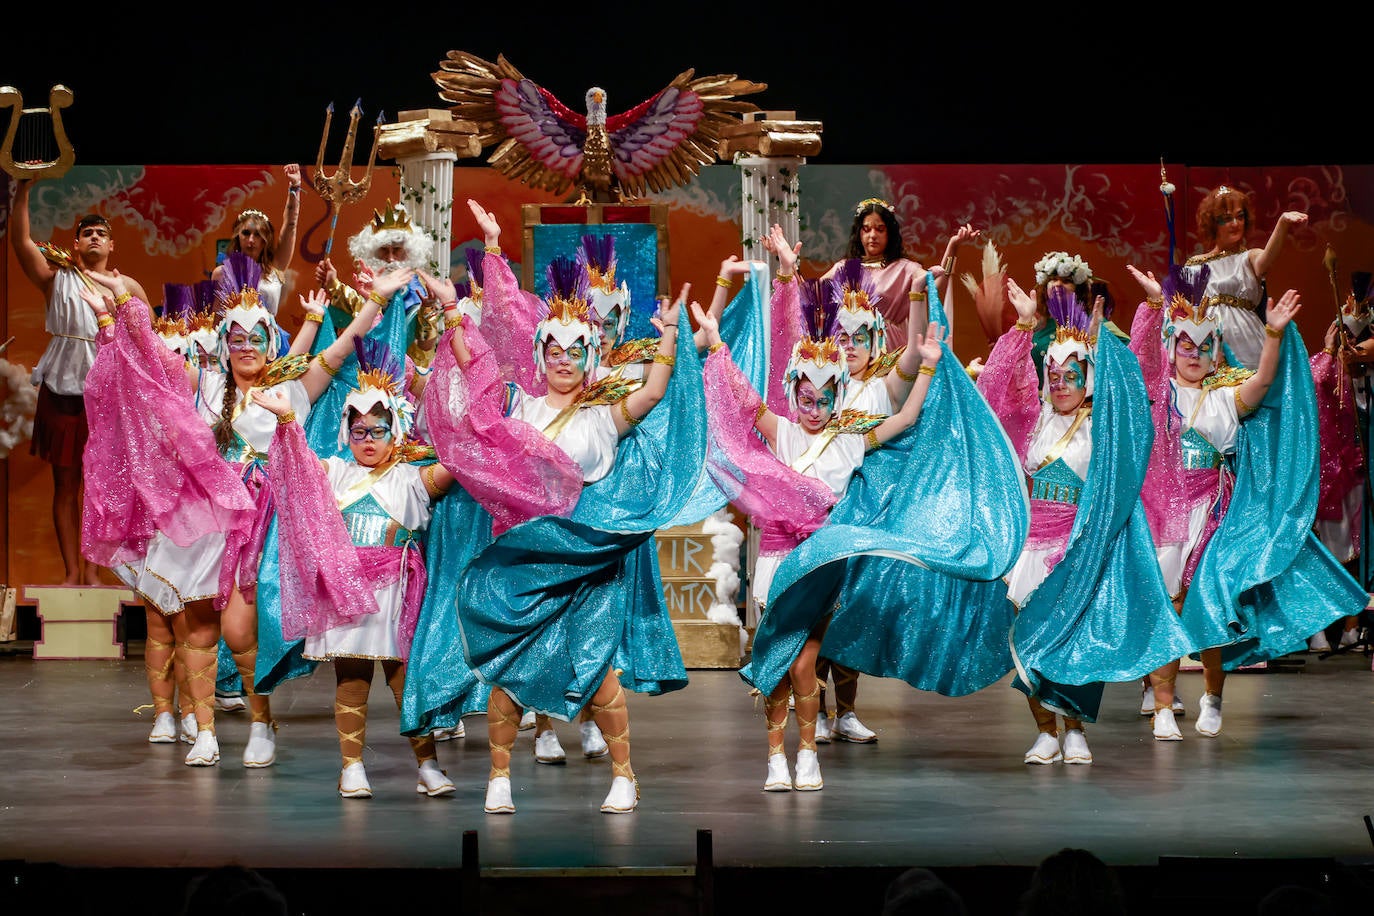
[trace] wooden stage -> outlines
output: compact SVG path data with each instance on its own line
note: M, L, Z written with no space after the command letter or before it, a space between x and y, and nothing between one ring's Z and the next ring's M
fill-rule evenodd
M125 661L36 661L4 643L0 655L0 914L7 893L51 913L177 913L186 877L231 861L262 870L287 891L296 914L386 895L408 910L423 893L446 911L517 912L740 912L834 905L876 914L887 882L909 865L929 866L964 894L972 912L1011 912L1036 863L1061 847L1085 847L1116 868L1137 912L1202 901L1212 914L1250 911L1265 885L1315 882L1344 894L1374 894L1374 838L1363 817L1374 813L1374 677L1366 655L1307 656L1291 671L1234 674L1227 681L1223 735L1203 740L1192 728L1202 676L1185 672L1178 683L1189 704L1182 743L1154 742L1133 685L1109 685L1100 723L1088 730L1094 765L1029 767L1021 759L1036 734L1024 698L1003 682L967 699L944 699L889 680L863 678L858 709L880 740L873 745L832 744L819 749L826 789L815 793L764 793L765 735L761 708L733 671L693 671L687 689L659 698L630 695L634 762L644 795L636 814L610 817L597 810L610 782L609 760L584 761L573 724L557 724L569 760L565 767L535 764L530 731L520 733L512 768L517 814L487 817L482 808L488 761L484 718L467 719L467 738L439 745L440 762L459 786L456 794L435 800L414 793L414 759L396 731L397 713L379 675L374 685L365 762L376 796L368 801L337 797L338 750L332 715L333 678L328 669L284 686L274 698L279 752L273 768L249 771L238 764L247 732L247 714L219 714L222 764L205 770L183 766L186 745L148 745L147 690L139 643ZM463 877L465 832L468 844L468 884Z

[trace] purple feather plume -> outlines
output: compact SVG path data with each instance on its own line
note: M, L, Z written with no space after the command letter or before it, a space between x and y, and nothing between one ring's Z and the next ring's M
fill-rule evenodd
M806 280L798 278L799 298L803 324L806 334L813 339L819 339L830 335L838 309L836 297L832 295L833 281L824 279Z
M163 290L163 302L161 310L161 317L171 320L183 319L188 317L195 309L195 292L191 285L179 283L164 283Z
M585 269L573 259L560 254L550 262L547 268L547 276L550 298L562 298L569 301L578 300L585 302L587 298L588 283Z
M469 247L465 251L467 266L467 272L469 283L474 283L479 287L484 286L484 262L485 252L481 249Z
M194 294L196 311L210 313L219 311L219 303L215 294L215 283L211 280L200 280L194 286Z
M1210 276L1210 266L1203 264L1190 282L1181 267L1177 265L1171 266L1169 275L1162 284L1162 294L1166 304L1172 303L1175 295L1180 295L1195 308L1200 303Z
M1047 293L1047 309L1050 316L1060 327L1076 329L1086 334L1091 324L1090 316L1085 310L1072 289L1062 286L1053 286Z
M216 295L223 301L243 289L248 288L256 290L262 275L262 268L256 261L241 252L231 252L226 257L222 265L222 271Z
M600 236L585 234L582 238L582 244L579 254L585 264L595 267L599 271L604 274L615 260L614 245L614 237L608 234Z
M381 370L399 384L404 382L404 366L396 357L391 348L384 341L358 336L353 339L355 353L358 358L358 372Z

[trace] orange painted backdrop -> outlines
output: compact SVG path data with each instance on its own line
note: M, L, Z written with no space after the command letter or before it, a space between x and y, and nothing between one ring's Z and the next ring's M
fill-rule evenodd
M1138 294L1124 268L1130 263L1162 273L1166 269L1167 243L1157 165L936 165L875 167L808 165L800 172L804 253L807 268L818 273L843 253L856 201L877 195L894 203L910 253L928 265L938 261L948 234L965 221L986 229L1022 285L1032 282L1032 263L1049 250L1077 252L1113 287L1118 303L1117 324L1127 329ZM240 210L253 206L280 222L287 190L279 166L79 166L59 181L39 183L33 190L34 237L69 246L79 216L95 210L111 218L116 242L113 265L138 279L157 301L164 282L191 282L208 276ZM1309 310L1300 321L1309 349L1319 346L1334 305L1321 257L1329 242L1340 256L1342 296L1350 269L1374 269L1374 166L1326 166L1231 170L1172 166L1168 170L1176 191L1180 248L1185 256L1198 250L1192 239L1192 208L1211 187L1223 182L1251 194L1258 222L1249 244L1262 246L1279 213L1290 208L1309 212L1311 223L1293 234L1269 277L1271 294L1291 286L1303 292ZM720 259L741 252L738 173L730 166L708 167L693 185L655 198L669 204L671 287L692 282L696 297L708 300ZM50 517L51 485L49 470L20 444L5 462L7 504L3 545L6 583L52 582L61 577ZM520 260L520 206L558 200L511 182L486 167L461 167L454 171L454 248L476 241L477 230L463 201L473 197L497 215L509 257ZM41 297L19 272L8 242L0 266L0 334L17 337L4 357L31 368L46 344ZM330 227L325 204L308 190L303 196L300 244L290 269L297 292L309 288ZM400 189L395 172L382 169L364 202L345 208L339 219L334 252L346 251L346 238ZM966 361L989 350L966 295L956 286L953 306L957 353ZM300 326L300 309L292 296L283 300L281 323L290 330ZM978 252L965 248L956 271L978 272ZM8 227L8 184L0 195L0 235Z

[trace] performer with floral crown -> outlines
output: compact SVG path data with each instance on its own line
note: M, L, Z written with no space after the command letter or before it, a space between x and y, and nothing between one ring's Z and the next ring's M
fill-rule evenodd
M1371 443L1369 418L1370 396L1368 361L1374 361L1374 336L1371 332L1371 273L1357 272L1351 275L1351 289L1341 306L1339 318L1328 328L1323 350L1310 358L1320 431L1320 493L1314 527L1320 541L1368 591L1374 582L1364 548L1371 534L1370 509L1367 498L1371 480L1367 457ZM1352 615L1344 621L1338 646L1344 648L1357 644L1359 637L1359 618ZM1322 652L1332 649L1326 631L1321 631L1309 637L1309 649Z
M376 661L380 661L398 707L402 704L406 665L427 580L421 541L430 519L430 502L446 493L454 478L442 465L409 463L431 452L408 441L415 411L403 393L404 367L382 342L354 340L359 362L358 386L348 394L340 420L339 441L351 450L352 460L331 456L320 461L310 449L288 398L253 390L254 401L278 417L268 471L279 503L283 635L290 640L304 636L304 657L318 661L332 660L336 677L335 718L343 763L337 787L342 798L367 798L373 794L362 760L367 724L367 702ZM433 797L451 793L455 786L439 768L431 736L410 738L419 767L416 792Z
M1255 371L1227 365L1225 340L1230 328L1208 297L1210 266L1205 264L1195 271L1173 270L1163 287L1151 275L1129 268L1148 296L1135 315L1131 345L1141 363L1154 417L1155 441L1142 493L1166 586L1202 659L1205 691L1194 729L1206 738L1220 734L1224 672L1302 649L1309 634L1363 608L1368 596L1316 539L1311 529L1318 498L1318 429L1309 371L1293 320L1302 305L1294 289L1267 303L1263 345ZM1174 660L1151 675L1155 695L1154 735L1157 740L1181 740L1171 703L1179 663Z
M1011 279L1006 292L1020 320L997 340L977 383L1001 421L1021 461L1030 491L1030 530L1019 558L1007 576L1005 600L1017 608L1009 639L1017 674L1013 685L1026 694L1040 734L1023 757L1026 764L1092 764L1084 724L1096 721L1105 682L1137 678L1192 648L1169 603L1138 494L1148 461L1153 430L1143 384L1134 360L1111 333L1098 337L1103 298L1096 298L1091 320L1079 295L1088 292L1089 267L1078 258L1054 252L1037 264L1037 282L1048 288L1048 316L1055 329L1039 373L1033 364L1039 291L1027 294ZM1062 274L1044 269L1060 265L1068 267Z
M242 253L257 264L260 270L259 291L264 308L276 319L286 288L287 272L295 254L302 182L301 170L299 164L291 163L282 168L288 183L288 192L282 218L280 236L269 217L263 211L253 208L242 210L234 221L228 254ZM218 283L222 274L222 264L215 268L211 279Z
M827 289L815 300L796 291L791 260L783 260L775 302L774 347L791 337L795 339L778 387L766 403L730 360L730 351L721 340L717 320L694 304L693 312L712 350L705 368L714 448L708 468L731 501L761 526L760 552L754 568L752 590L763 611L755 641L755 665L780 673L775 681L754 684L764 694L768 743L768 770L764 791L814 791L823 788L815 741L820 689L816 665L827 617L808 624L800 646L786 639L768 642L771 581L783 558L825 522L830 508L847 489L851 475L863 464L865 448L876 449L915 423L940 356L941 327L932 324L930 337L914 338L921 361L913 393L895 416L887 417L841 410L850 380L845 354L834 337L827 336L837 302ZM788 766L783 739L790 697L794 699L799 733L795 782ZM770 243L782 260L797 252L775 226ZM770 403L784 404L795 422L769 408ZM810 333L800 333L805 320Z
M257 263L237 252L226 259L220 289L224 313L217 354L218 369L183 365L180 370L201 423L211 425L217 450L237 472L251 507L246 524L204 529L221 535L217 544L209 536L188 538L178 530L166 535L174 575L143 576L138 587L147 596L156 594L159 608L184 604L180 618L187 630L180 644L199 730L186 762L189 766L213 766L219 759L213 704L216 645L222 632L247 687L252 718L243 764L250 767L270 766L275 759L275 735L267 696L256 693L254 675L257 652L256 585L264 538L274 510L265 465L276 418L252 402L249 392L258 389L283 393L302 416L326 389L355 336L370 327L385 296L407 282L409 274L389 276L341 336L310 362L303 355L277 360L279 343L274 322L257 293ZM181 439L170 440L167 429L178 429L185 424L170 422L148 438L170 453L166 460L174 468L189 459L179 451ZM97 277L115 290L120 303L131 297L118 274ZM91 544L116 540L112 534L89 528L85 539ZM116 463L134 446L127 444L102 451ZM310 298L316 308L324 306L322 292ZM122 532L118 519L101 523ZM119 411L121 417L134 411L125 404ZM134 438L140 449L150 444ZM174 524L166 520L159 531Z
M589 705L610 747L613 778L602 812L628 812L638 805L638 785L629 761L629 728L623 686L652 694L679 688L687 681L666 611L654 597L656 578L638 548L676 514L695 488L705 448L704 423L697 359L679 302L661 307L665 333L643 385L633 386L614 376L595 383L601 335L591 319L584 268L564 257L549 266L550 301L542 320L527 311L530 301L493 279L501 269L487 262L481 330L449 309L455 328L448 346L441 345L424 396L436 450L464 488L491 512L495 540L470 561L458 592L458 615L468 663L493 688L487 721L493 757L485 804L487 813L513 813L510 761L521 706L569 720ZM494 217L472 204L491 248L500 235ZM519 366L511 357L522 335L534 358ZM530 393L542 374L546 396ZM465 406L456 416L448 405Z

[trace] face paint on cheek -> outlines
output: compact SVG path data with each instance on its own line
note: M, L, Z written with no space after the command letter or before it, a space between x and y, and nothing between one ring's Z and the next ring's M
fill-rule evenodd
M1072 360L1062 368L1052 368L1048 374L1049 386L1052 390L1068 392L1076 392L1085 388L1086 380L1086 369L1079 360Z

